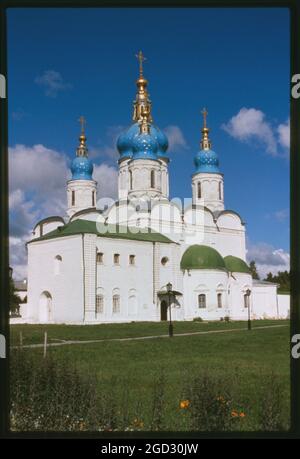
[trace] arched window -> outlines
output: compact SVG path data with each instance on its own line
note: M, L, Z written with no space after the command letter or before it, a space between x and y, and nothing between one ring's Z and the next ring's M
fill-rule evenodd
M222 293L218 293L217 296L217 300L218 308L222 308L223 307L222 302Z
M198 297L198 307L201 308L206 308L206 295L204 294L199 294Z
M54 260L54 273L55 275L59 275L61 272L62 257L59 255L57 255Z
M97 263L99 264L103 264L103 253L97 252L96 259L97 257Z
M133 186L133 178L132 171L129 171L129 189L132 190Z
M129 255L129 264L131 265L135 265L135 255Z
M198 182L197 185L197 191L198 199L201 199L201 182Z
M120 311L120 295L118 294L114 294L113 297L113 313L119 313Z
M120 255L118 254L114 254L114 263L115 265L119 265L120 263Z
M96 314L103 314L104 310L104 296L101 294L97 294L96 297Z
M75 193L74 189L71 193L72 199L72 206L75 206Z
M150 177L150 186L151 188L155 188L155 171L153 170L151 170Z
M95 207L95 191L93 191L92 194L92 207Z

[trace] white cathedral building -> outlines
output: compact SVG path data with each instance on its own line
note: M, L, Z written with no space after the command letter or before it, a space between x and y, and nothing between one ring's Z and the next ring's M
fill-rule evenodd
M228 317L233 320L247 320L250 313L251 319L287 317L287 308L281 307L276 284L253 280L246 261L245 224L237 212L224 208L224 178L219 168L219 157L212 149L206 119L207 111L203 111L204 122L200 149L194 159L195 169L191 179L192 198L183 204L178 200L169 200L169 161L167 136L153 123L151 103L142 66L143 58L140 52L140 73L137 83L137 94L134 102L133 121L129 128L119 136L117 143L119 156L118 200L101 208L97 207L97 184L93 177L93 163L88 157L83 120L79 144L71 166L72 177L66 184L67 207L66 216L51 216L38 222L33 229L32 238L27 244L28 258L28 300L24 321L32 323L54 323L87 324L140 321L155 321L168 320L171 314L172 320L219 320Z

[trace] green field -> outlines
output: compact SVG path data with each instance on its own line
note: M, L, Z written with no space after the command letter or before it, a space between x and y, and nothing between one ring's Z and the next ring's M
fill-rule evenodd
M183 411L179 409L180 400L186 398L186 391L190 382L199 375L206 373L220 379L231 381L238 386L238 395L239 405L247 414L241 430L256 430L260 399L259 392L262 387L269 385L274 377L282 384L280 397L283 405L284 425L288 429L289 421L289 321L254 321L252 332L246 331L246 322L212 322L208 323L186 322L175 323L175 334L203 331L229 330L225 333L206 334L128 341L109 341L109 339L161 335L167 334L167 323L141 323L82 326L50 325L45 326L31 325L11 325L11 345L18 345L21 331L24 345L43 342L43 334L46 329L50 343L59 340L84 340L107 339L106 342L49 347L48 352L56 361L63 359L73 362L83 374L91 373L97 376L98 391L102 393L111 392L117 404L127 398L133 416L137 416L147 422L151 398L156 389L158 379L163 373L165 382L164 397L166 410L164 425L166 430L184 429ZM28 348L26 352L33 353L37 359L42 359L42 348ZM282 325L282 327L259 329L260 326Z

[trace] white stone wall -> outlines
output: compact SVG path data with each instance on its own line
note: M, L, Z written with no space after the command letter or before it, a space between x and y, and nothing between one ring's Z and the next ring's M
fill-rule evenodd
M119 164L118 187L118 192L119 200L127 199L128 196L129 199L145 197L149 198L162 197L168 198L169 192L168 168L166 162L162 160L161 161L145 159L129 160L124 159ZM151 183L151 172L153 175L153 183Z
M289 319L290 317L290 295L288 294L278 294L277 298L278 302L278 318L283 319Z
M224 210L224 190L223 175L216 173L197 173L192 176L192 188L193 204L200 204L207 207L213 211L219 210ZM198 187L200 186L201 194L200 192L201 197L199 197Z
M244 273L230 273L229 278L229 286L228 290L229 292L228 296L230 312L230 318L234 320L248 320L248 308L246 307L249 303L245 303L244 296L249 288L252 293L252 278L250 274ZM250 294L250 310L253 314L253 302Z
M254 282L251 295L252 319L279 319L279 312L277 298L277 286L274 284L266 284L256 285Z
M96 206L97 198L97 182L93 180L69 180L67 183L67 213L70 217L77 212L86 209L91 208ZM76 193L75 194L75 202L73 206L72 199L72 192ZM95 201L93 205L93 200ZM93 198L94 193L94 200Z
M41 321L45 322L62 323L82 323L84 318L83 299L84 290L83 287L83 268L82 245L82 235L64 237L42 241L38 241L28 244L28 301L27 312L28 320L37 323ZM41 300L41 296L44 292L48 292L51 296L51 310L47 321L41 310L43 306ZM57 255L62 258L59 272L57 271L56 260Z
M221 317L230 316L230 313L228 301L228 275L226 271L205 270L199 269L201 270L185 270L183 275L184 295L184 300L185 320L191 320L200 317L205 320L219 320ZM206 296L206 308L199 308L198 303L198 295L205 294ZM218 308L217 297L218 292L222 294L222 307Z

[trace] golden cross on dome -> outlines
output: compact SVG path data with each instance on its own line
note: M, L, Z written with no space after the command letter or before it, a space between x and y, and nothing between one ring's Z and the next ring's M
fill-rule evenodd
M81 115L78 121L80 122L81 126L81 133L83 134L85 133L84 126L86 123L86 119L82 116Z
M202 112L201 112L203 116L204 126L205 129L206 127L206 121L208 112L207 112L206 108L203 108Z
M143 62L147 60L146 59L143 54L142 51L139 51L139 52L136 56L139 62L139 68L140 76L143 76Z

